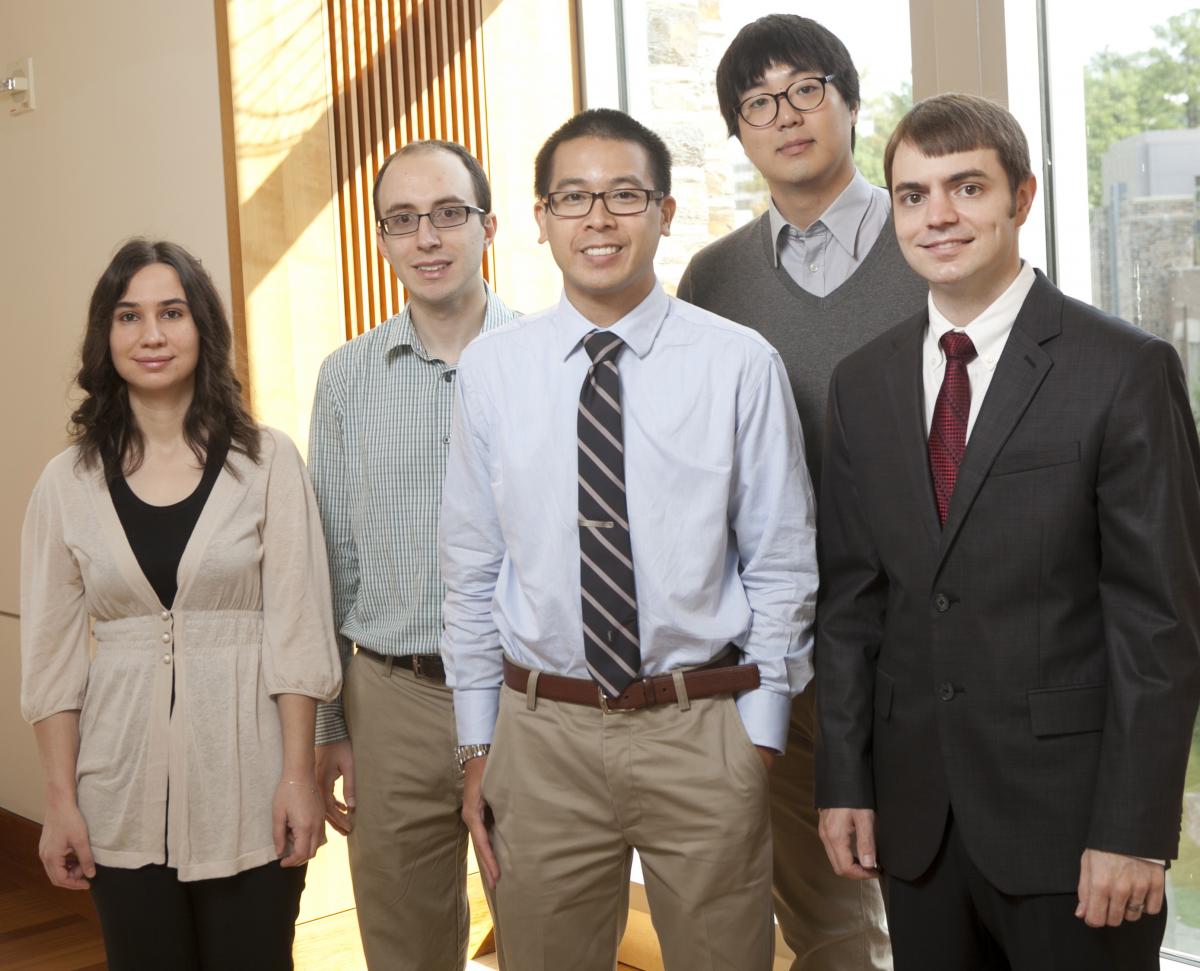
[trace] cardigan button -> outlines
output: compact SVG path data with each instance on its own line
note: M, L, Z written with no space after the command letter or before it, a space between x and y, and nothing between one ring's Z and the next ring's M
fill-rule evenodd
M161 635L161 639L164 644L169 644L171 641L171 636L169 633L165 632Z
M167 622L171 619L171 615L169 611L164 610L160 615L161 621Z
M168 653L161 656L164 664L171 664L171 655Z

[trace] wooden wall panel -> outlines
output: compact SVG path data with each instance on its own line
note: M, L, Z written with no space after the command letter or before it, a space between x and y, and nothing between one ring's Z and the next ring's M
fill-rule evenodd
M382 162L399 147L415 139L439 138L464 144L488 169L482 33L483 19L480 0L325 0L332 86L332 130L343 307L347 340L398 312L405 298L396 280L374 245L373 182ZM485 257L484 274L491 281L496 277L490 249Z

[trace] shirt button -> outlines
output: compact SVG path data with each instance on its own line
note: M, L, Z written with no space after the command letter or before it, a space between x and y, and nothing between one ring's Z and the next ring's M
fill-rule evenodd
M164 664L171 664L171 654L163 654L162 659Z
M950 600L944 593L938 593L934 599L934 605L937 612L942 613L946 612L951 606Z
M170 612L164 610L160 615L161 620L165 622L169 621L171 618Z
M170 633L165 632L161 635L161 639L164 644L169 644L171 641L171 637Z
M819 268L818 264L813 263L809 265L808 269L812 272L817 272Z
M446 382L451 382L454 377L454 371L448 371L443 374L443 380Z
M955 697L956 691L953 685L948 682L943 682L938 686L937 691L938 698L942 701L946 702L951 700Z
M449 435L442 437L442 440L443 444L449 444L451 439Z

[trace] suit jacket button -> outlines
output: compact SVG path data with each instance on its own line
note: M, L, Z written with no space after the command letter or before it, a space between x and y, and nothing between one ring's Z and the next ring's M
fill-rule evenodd
M953 685L949 682L942 682L937 689L938 698L943 701L949 701L953 699L956 693Z
M937 612L942 613L946 612L950 607L951 603L949 597L943 593L938 593L934 599L934 605Z

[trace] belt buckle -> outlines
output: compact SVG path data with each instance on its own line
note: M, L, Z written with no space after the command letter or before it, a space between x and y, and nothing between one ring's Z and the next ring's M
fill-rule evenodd
M604 715L619 714L630 714L637 709L631 708L610 708L608 704L608 700L602 687L597 684L597 689L599 700L599 706Z

